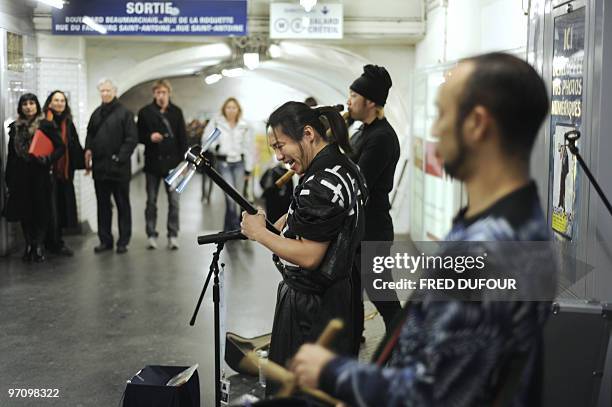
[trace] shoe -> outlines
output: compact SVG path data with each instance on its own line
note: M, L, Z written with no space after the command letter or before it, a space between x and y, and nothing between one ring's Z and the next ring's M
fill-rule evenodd
M147 248L148 250L152 250L157 249L157 239L154 237L149 237L147 242Z
M179 246L177 237L169 237L168 242L168 249L171 250L178 250L179 248Z
M65 245L58 250L53 253L55 253L62 256L68 257L72 257L74 254L73 250L67 246Z
M259 376L259 368L255 362L250 358L246 356L250 351L264 350L268 350L271 338L271 334L267 334L252 338L245 338L231 332L226 332L226 341L225 354L224 358L229 367L239 373L255 376Z
M41 245L36 245L32 255L32 259L34 262L39 263L46 261L46 258L43 246Z
M119 254L123 254L127 252L128 250L127 246L124 246L118 245L116 251Z
M94 252L97 253L101 253L106 251L110 251L113 249L112 245L102 244L101 242L101 244L95 247L94 248Z
M31 244L27 244L23 255L21 259L25 262L30 262L32 261L33 251L33 247Z

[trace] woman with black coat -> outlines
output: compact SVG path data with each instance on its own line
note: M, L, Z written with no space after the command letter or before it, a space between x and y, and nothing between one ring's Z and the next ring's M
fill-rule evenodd
M8 189L8 199L5 211L6 218L10 221L20 221L22 226L26 245L23 261L45 262L44 240L51 214L51 182L50 175L51 167L64 153L65 148L54 124L43 117L38 99L34 94L28 93L21 96L18 105L18 119L9 126L9 141L6 174L6 178ZM41 130L52 142L54 149L50 155L37 157L29 153L31 142L37 130Z
M62 228L74 228L78 226L75 190L73 182L75 169L85 169L84 158L84 152L79 140L78 134L72 118L71 111L66 95L61 90L54 90L48 97L43 107L44 114L52 114L53 121L66 148L65 152L52 167L52 216L47 234L46 243L47 249L54 253L66 256L72 256L73 252L65 243L62 238Z

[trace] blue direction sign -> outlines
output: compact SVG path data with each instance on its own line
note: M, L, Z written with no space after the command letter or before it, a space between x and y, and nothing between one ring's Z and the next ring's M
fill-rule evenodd
M62 9L54 9L52 16L52 33L59 35L101 35L98 31L83 22L83 17L89 17L92 21L105 29L107 35L138 35L142 36L161 35L204 35L223 36L247 34L247 0L183 0L161 1L95 0L68 0Z

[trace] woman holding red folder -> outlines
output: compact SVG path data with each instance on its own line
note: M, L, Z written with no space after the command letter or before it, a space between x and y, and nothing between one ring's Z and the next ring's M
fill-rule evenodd
M18 105L18 119L9 125L9 140L6 173L6 178L8 189L8 199L4 214L8 221L20 221L22 226L26 245L23 261L45 262L44 240L51 214L51 186L50 171L51 167L64 153L65 149L56 127L42 115L40 104L36 96L30 92L20 97ZM52 153L45 155L32 154L30 148L33 140L38 130L48 137L53 146Z

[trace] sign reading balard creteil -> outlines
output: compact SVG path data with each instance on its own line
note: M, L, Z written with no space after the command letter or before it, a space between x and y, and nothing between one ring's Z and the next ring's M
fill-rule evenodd
M155 1L101 0L68 0L62 9L54 9L52 17L52 33L59 35L99 35L99 32L83 22L84 17L88 17L106 30L106 35L211 35L216 36L247 35L247 0L189 0Z
M343 39L343 6L341 3L333 4L317 4L310 12L306 12L297 1L291 3L281 3L275 2L270 4L270 38L277 39Z

